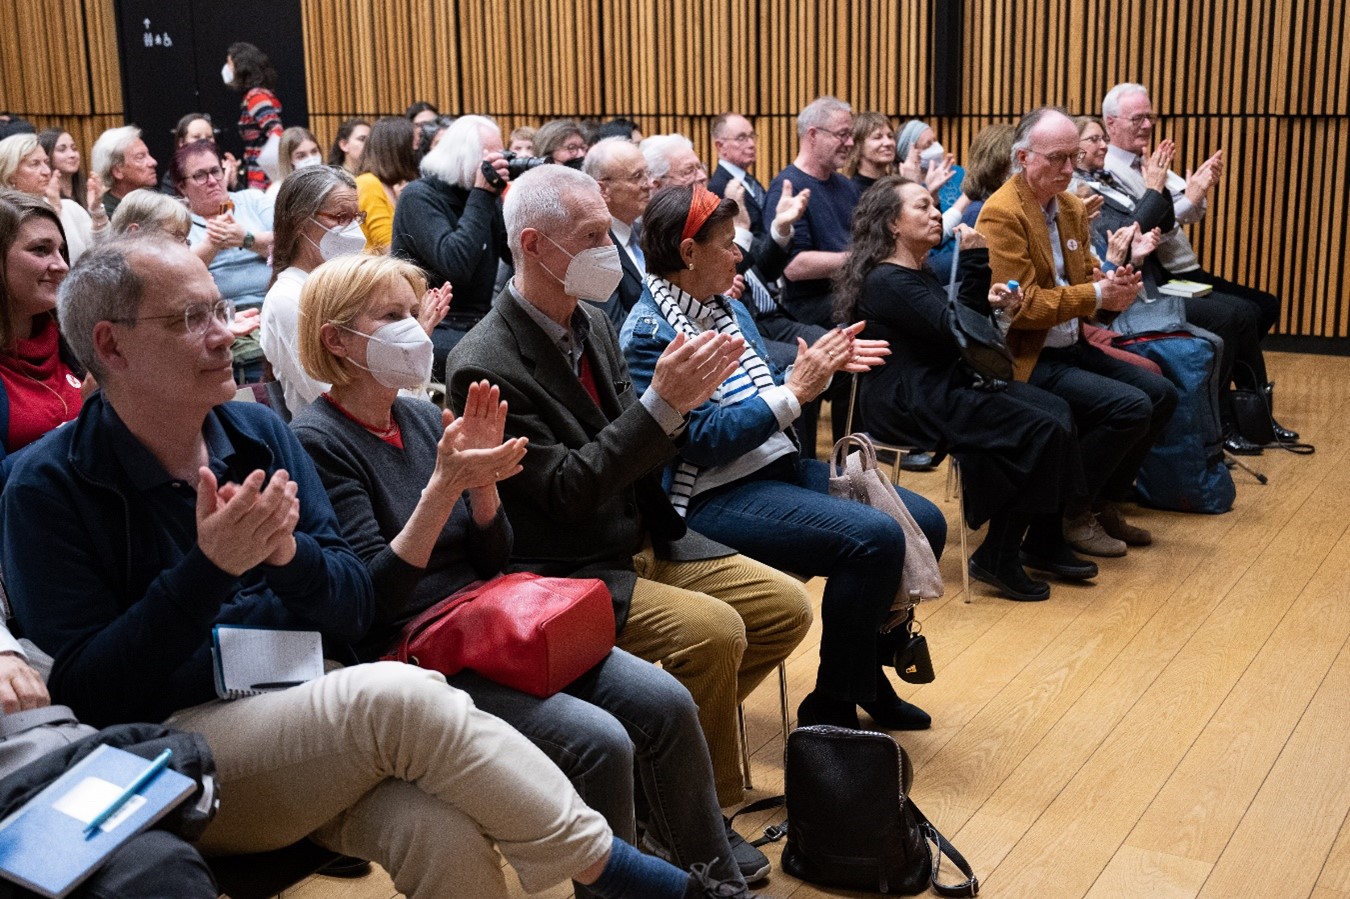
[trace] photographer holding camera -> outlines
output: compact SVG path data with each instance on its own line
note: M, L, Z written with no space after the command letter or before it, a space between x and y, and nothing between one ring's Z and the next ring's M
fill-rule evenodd
M432 334L434 349L433 380L443 380L446 354L491 308L499 260L509 264L510 257L499 197L511 175L503 150L500 129L490 118L471 115L458 118L420 164L421 176L403 189L394 216L391 254L408 260L425 271L430 288L451 282L454 296L452 308Z

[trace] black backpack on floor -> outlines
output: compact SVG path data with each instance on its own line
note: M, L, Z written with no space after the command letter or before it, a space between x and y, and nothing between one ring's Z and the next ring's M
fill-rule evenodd
M785 792L788 816L787 839L781 862L784 872L809 882L858 890L915 895L933 888L940 896L972 897L978 894L978 881L968 863L908 798L913 768L903 749L888 734L819 725L795 729L789 736L786 752ZM942 884L936 880L944 855L968 878L960 884Z

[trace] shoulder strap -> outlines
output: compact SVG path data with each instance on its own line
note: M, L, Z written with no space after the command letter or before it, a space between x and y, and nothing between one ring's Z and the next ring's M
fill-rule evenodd
M781 807L785 805L785 795L781 794L752 802L732 814L728 820L730 824L740 815L746 813L752 813ZM751 846L758 847L781 840L787 833L789 823L785 820L779 824L766 827L764 831L764 836L750 842Z
M930 879L932 889L940 895L947 897L973 897L978 895L979 882L970 865L964 857L937 829L914 803L906 797L909 805L927 841L934 845L935 849L931 854L932 864ZM965 881L953 884L943 884L938 881L940 867L944 855L966 877Z
M955 304L957 301L957 294L956 279L960 255L960 240L958 236L953 242L953 250L950 277L947 287L948 299L950 304Z

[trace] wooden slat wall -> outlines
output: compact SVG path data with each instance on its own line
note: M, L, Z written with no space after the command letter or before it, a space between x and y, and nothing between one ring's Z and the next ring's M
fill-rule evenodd
M1207 220L1189 232L1207 267L1236 280L1273 290L1285 299L1283 333L1350 338L1347 271L1350 259L1350 28L1343 3L1303 0L963 0L964 46L952 48L963 71L960 116L932 117L927 74L932 70L930 3L919 0L453 0L302 0L311 127L325 143L344 117L398 114L413 99L431 99L446 113L482 112L495 116L505 130L559 116L632 116L646 134L676 130L690 136L702 157L713 158L709 126L715 115L730 108L754 116L759 136L759 173L766 180L795 153L795 113L818 94L833 93L860 109L928 119L959 159L981 126L1011 120L1042 102L1064 105L1072 113L1098 112L1101 95L1118 80L1138 80L1150 86L1164 133L1179 141L1179 169L1196 164L1214 148L1224 147L1229 162ZM112 0L71 0L67 3L0 0L0 33L14 36L0 55L0 106L72 131L86 150L101 130L122 122Z

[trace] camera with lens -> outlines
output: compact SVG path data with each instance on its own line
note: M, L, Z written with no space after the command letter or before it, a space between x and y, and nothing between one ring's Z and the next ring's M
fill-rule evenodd
M520 155L511 151L502 151L501 156L507 163L509 180L515 180L526 172L543 165L554 164L552 160L546 157L537 157ZM496 169L491 163L484 161L481 165L481 170L491 189L499 191L507 184L498 174ZM579 170L581 169L582 160L578 158L560 164Z

